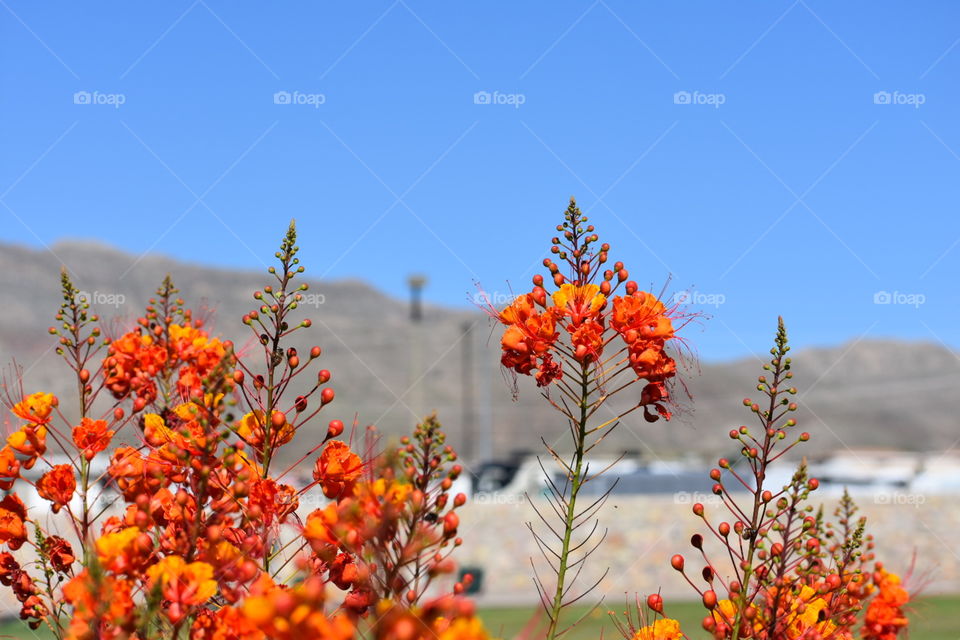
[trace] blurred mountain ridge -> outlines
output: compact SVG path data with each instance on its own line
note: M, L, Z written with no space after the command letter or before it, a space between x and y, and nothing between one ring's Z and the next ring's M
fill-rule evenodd
M310 286L299 316L311 318L314 327L294 333L293 345L302 351L317 343L323 350L319 367L330 370L337 399L320 413L305 437L305 447L322 434L328 421L337 417L349 425L357 415L360 425L374 423L387 438L409 431L417 417L435 410L446 427L450 442L470 460L492 453L502 458L517 450L541 451L540 437L563 448L567 428L562 418L543 401L531 380L518 379L519 398L513 400L511 375L499 367L499 331L482 311L425 304L421 324L410 322L408 301L392 298L360 279L312 281L309 269L303 276ZM184 262L158 255L136 256L93 240L61 240L45 250L0 243L0 362L17 361L24 369L24 389L57 392L67 412L75 402L64 364L55 354L48 330L61 299L59 273L61 263L68 268L78 289L95 294L105 331L117 333L131 327L166 273L170 273L188 307L211 314L210 331L233 340L254 359L259 348L239 317L258 306L251 293L272 281L265 271L240 271ZM791 351L799 394L798 428L814 434L805 451L819 455L842 449L885 448L932 451L954 447L960 434L949 388L960 386L960 359L947 348L935 343L863 339L834 347L798 348ZM755 387L761 364L752 357L729 362L704 362L688 374L689 399L677 392L680 409L674 421L647 424L638 411L624 420L603 445L611 452L625 449L653 459L692 454L731 455L727 431L754 418L740 403ZM763 345L756 345L758 355L766 353Z

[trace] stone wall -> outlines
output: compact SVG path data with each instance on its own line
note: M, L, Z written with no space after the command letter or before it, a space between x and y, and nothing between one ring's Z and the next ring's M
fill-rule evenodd
M597 589L611 604L623 601L624 596L644 595L660 589L665 597L690 598L696 594L669 565L671 555L682 552L695 576L704 564L688 542L694 532L708 533L701 520L692 514L689 496L612 496L599 515L598 537L606 527L607 537L581 576L579 584L590 586L609 567ZM911 585L925 584L924 593L960 593L960 552L956 545L956 532L960 530L960 496L944 495L890 494L855 497L863 515L868 518L868 531L875 536L877 557L891 570L905 576L917 556ZM481 498L461 509L460 534L465 542L455 555L463 567L474 566L484 569L482 591L477 597L481 604L531 604L537 602L529 558L540 557L526 522L546 537L552 536L527 502L521 499L485 500ZM708 518L713 512L722 521L721 507L706 500ZM541 559L537 567L545 581L552 575ZM832 513L836 500L826 500L827 514ZM548 516L550 507L540 498L541 511ZM717 548L704 545L708 553Z

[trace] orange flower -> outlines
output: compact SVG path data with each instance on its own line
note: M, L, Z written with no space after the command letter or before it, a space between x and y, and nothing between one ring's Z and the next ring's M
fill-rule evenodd
M6 491L10 490L19 476L20 468L20 464L13 449L8 446L4 446L0 451L0 489Z
M76 558L70 545L66 540L58 536L51 536L46 539L46 550L52 566L57 571L64 574L68 573Z
M166 447L165 451L159 452L162 457L173 461L177 460L179 452L188 452L194 454L200 454L207 444L207 439L203 427L197 419L200 411L198 405L191 403L177 405L172 416L168 416L169 426L160 415L150 413L143 416L144 437L150 445L159 449ZM171 445L176 449L172 450L167 445Z
M134 605L131 595L131 583L108 575L93 576L85 569L63 587L64 600L73 606L73 612L66 640L87 640L129 637L129 634L120 635L122 628L131 621ZM99 621L99 625L92 624Z
M156 384L152 378L161 370L167 358L167 350L156 343L151 335L143 335L137 329L112 341L104 365L106 386L116 398L124 398L133 393L146 404L153 402L157 395Z
M363 463L359 456L353 453L345 442L332 440L326 446L317 461L314 472L314 478L320 483L324 493L329 498L339 498L349 496L352 492L355 481L359 478L363 467Z
M339 512L337 503L331 503L324 508L315 510L308 515L302 534L315 552L322 554L331 547L336 548L340 545L340 541L333 528L339 523Z
M604 329L599 323L593 320L587 320L572 331L571 336L571 342L574 347L574 357L580 362L589 362L598 360L602 353L604 345L604 339L603 335Z
M58 401L57 397L50 393L38 392L28 396L14 406L11 410L15 415L23 420L32 424L39 425L48 423L54 407L58 406Z
M894 640L902 629L908 627L909 621L904 614L903 608L910 600L909 592L902 586L899 576L884 570L881 565L874 574L874 582L879 588L878 593L869 603L860 635L866 640Z
M217 593L217 583L213 578L213 567L205 562L193 562L188 564L184 559L178 556L167 556L147 570L150 589L159 586L164 599L170 604L164 608L167 617L175 624L188 615L188 609L203 604Z
M282 523L295 511L298 505L298 500L295 489L291 485L280 484L271 478L255 480L251 485L247 503L248 510L254 510L258 515L256 519L264 526L271 526L275 520Z
M54 466L40 478L36 486L39 496L54 503L52 509L55 514L71 500L76 489L77 484L72 466L68 464Z
M326 640L351 640L355 634L355 627L344 614L327 617L323 610L325 585L319 578L311 577L292 589L269 585L269 578L258 584L257 594L247 598L243 606L243 613L247 620L273 640L301 640L307 638L322 638Z
M786 590L788 606L784 607L787 612L786 618L789 622L785 631L788 640L795 640L815 637L832 638L837 627L832 621L820 618L828 607L828 602L823 598L818 596L816 591L811 586L803 585L798 593L792 593Z
M194 326L171 324L169 328L170 345L177 358L184 365L180 368L177 388L182 398L187 399L204 396L203 381L219 364L226 354L226 349L219 339L209 337L206 332Z
M561 365L553 360L550 350L560 336L556 330L555 313L551 311L541 313L537 311L533 294L527 294L516 298L511 305L498 314L498 319L504 324L508 326L501 339L503 354L501 359L502 365L527 376L537 369L537 381L539 386L545 386L562 375Z
M115 573L131 573L139 563L138 539L141 534L140 528L134 526L130 526L104 535L97 539L95 545L100 562L106 569Z
M46 438L46 427L36 424L27 424L7 437L7 444L14 453L17 459L26 470L32 468L38 458L46 452L45 442Z
M439 640L487 640L489 636L486 631L481 620L476 617L470 617L468 618L459 618L455 619L451 622L444 619L439 620L435 626L440 628L436 629Z
M0 543L6 543L11 550L19 549L26 542L27 536L25 522L27 518L26 507L20 498L15 493L7 496L0 502Z
M611 328L624 335L625 340L629 345L634 339L649 340L666 340L674 337L674 330L665 305L655 296L647 292L638 291L628 296L616 296L613 300L613 311L611 317ZM625 335L631 331L636 331L636 336Z
M645 626L638 630L631 640L679 640L683 637L678 620L666 618L661 618L656 620L650 625Z
M266 636L251 623L238 608L226 606L213 611L209 609L200 609L190 631L190 640L266 640Z
M264 411L257 411L246 413L236 426L236 432L243 440L257 450L263 450L265 440L264 419ZM285 422L283 426L279 428L271 426L272 441L271 448L281 446L287 443L293 438L295 430L292 424ZM274 416L283 415L280 411L273 411Z
M577 326L586 321L595 318L606 304L606 297L600 293L600 288L597 284L576 285L567 283L562 285L552 296L553 302L563 315L569 317L572 324Z
M84 416L80 425L74 427L72 434L75 445L81 450L81 454L89 461L98 453L105 450L108 446L115 432L107 429L107 422L103 420L93 420Z

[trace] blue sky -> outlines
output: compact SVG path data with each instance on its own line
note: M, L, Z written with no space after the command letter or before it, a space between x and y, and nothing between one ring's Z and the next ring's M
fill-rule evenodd
M269 4L207 0L148 3L0 1L0 218L0 240L44 247L64 238L94 238L137 254L152 251L214 265L257 268L271 256L288 218L298 218L304 262L316 278L362 277L394 295L404 295L409 272L429 274L428 301L467 306L475 279L496 295L526 287L571 194L575 196L640 284L696 292L695 301L712 316L690 339L707 361L765 351L777 313L786 316L797 345L830 345L877 336L960 344L956 274L960 265L960 125L959 120L960 6L953 2L623 2L290 2Z

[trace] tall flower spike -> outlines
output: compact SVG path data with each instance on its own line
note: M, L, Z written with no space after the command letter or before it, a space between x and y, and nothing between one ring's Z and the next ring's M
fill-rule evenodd
M683 555L673 557L670 564L697 590L707 611L702 627L719 640L801 638L850 638L869 589L861 571L864 520L852 521L856 508L847 495L840 505L840 528L825 525L821 510L815 516L809 499L820 483L810 476L804 460L785 486L770 485L770 469L784 454L810 438L807 432L796 433L793 375L786 328L781 317L778 324L770 359L755 387L763 396L758 402L746 397L743 402L758 423L759 431L745 425L728 432L741 448L738 462L722 458L709 474L719 506L709 509L702 503L692 505L693 514L702 520L708 530L691 538L694 555L707 562L701 573L702 587L688 573ZM706 551L705 537L720 544L721 554ZM746 490L746 500L733 491L735 486ZM837 531L841 539L830 541Z
M562 516L562 527L552 530L560 546L553 548L545 538L534 532L535 539L557 581L552 590L538 576L534 576L549 622L547 640L552 640L566 630L560 626L561 610L587 593L571 596L567 578L568 568L580 567L597 546L572 540L575 530L591 521L609 493L583 511L577 508L577 495L584 484L600 474L588 474L587 454L628 414L642 407L648 422L671 418L669 383L677 376L677 365L667 346L683 344L677 333L692 317L673 306L666 305L656 295L640 290L621 261L608 266L610 246L601 240L572 197L550 246L553 257L543 260L548 274L534 276L532 291L517 297L508 307L499 311L488 304L488 311L506 327L501 339L501 364L516 374L532 376L552 406L566 418L572 437L573 454L565 459L549 446L548 451L567 476L561 487L547 479L556 513ZM641 381L642 385L627 410L612 409L607 402ZM598 418L602 407L611 417ZM554 388L560 398L547 393Z

